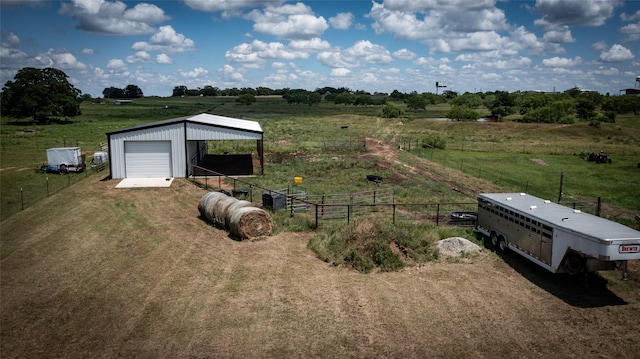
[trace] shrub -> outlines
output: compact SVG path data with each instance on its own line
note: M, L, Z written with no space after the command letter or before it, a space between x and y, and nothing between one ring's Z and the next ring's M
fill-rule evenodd
M387 118L398 118L403 116L404 115L404 111L400 106L393 102L389 101L384 104L382 108L380 113L380 117Z
M451 107L451 109L447 112L446 117L456 121L473 121L477 120L480 116L479 116L478 112L468 107L455 105Z
M439 134L433 133L431 134L430 134L422 140L422 148L443 149L447 148L446 147L446 140L443 139Z
M256 100L255 96L251 94L245 93L246 94L242 94L237 97L236 102L243 105L250 105L255 102L256 102Z
M437 252L433 248L433 243L445 236L461 236L460 229L445 230L428 224L402 223L394 224L370 218L360 218L346 226L340 225L319 233L311 239L308 245L321 259L335 265L343 264L363 273L367 273L377 269L381 271L392 271L402 268L405 264L404 259L421 262L437 259ZM399 248L402 253L393 250L392 246Z

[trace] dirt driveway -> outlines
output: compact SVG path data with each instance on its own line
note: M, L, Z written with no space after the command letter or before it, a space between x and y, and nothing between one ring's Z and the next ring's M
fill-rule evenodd
M279 233L258 242L237 242L198 218L197 204L204 191L185 181L176 180L170 189L113 189L114 181L101 181L90 178L3 222L2 231L0 351L3 357L83 357L100 358L123 357L277 357L540 358L631 357L640 352L640 289L637 282L595 280L589 285L543 271L512 255L501 257L490 251L459 262L438 261L392 273L360 274L346 268L334 267L317 259L306 245L312 233ZM78 202L61 210L53 210L74 199Z

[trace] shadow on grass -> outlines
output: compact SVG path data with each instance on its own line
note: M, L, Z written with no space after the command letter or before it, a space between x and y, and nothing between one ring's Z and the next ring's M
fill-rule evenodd
M607 286L608 281L596 273L578 275L558 274L551 273L532 262L514 252L508 251L501 253L497 251L504 262L534 284L572 306L583 308L594 308L608 306L628 305L628 303L610 290ZM496 251L489 241L485 241L484 245L488 250Z

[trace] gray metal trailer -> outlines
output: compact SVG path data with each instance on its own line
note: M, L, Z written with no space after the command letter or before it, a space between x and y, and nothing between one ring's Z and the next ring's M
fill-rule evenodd
M553 273L567 273L572 274L619 268L623 271L623 279L627 276L627 260L640 260L640 232L621 224L555 203L523 193L494 193L478 195L478 206L477 229L480 233L489 238L492 244L504 252L508 248Z

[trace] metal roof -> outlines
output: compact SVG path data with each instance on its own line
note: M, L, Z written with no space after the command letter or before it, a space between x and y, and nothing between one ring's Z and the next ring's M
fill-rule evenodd
M217 127L228 128L251 132L258 133L264 133L259 123L255 121L246 120L227 117L203 113L195 116L188 116L153 122L135 126L124 129L108 132L107 135L122 133L143 129L164 126L177 123L195 123Z
M581 233L602 240L625 239L640 239L640 232L616 222L564 206L556 203L523 193L493 193L489 194L483 193L477 197L484 198L500 203L503 207L525 213L539 220L570 231Z

